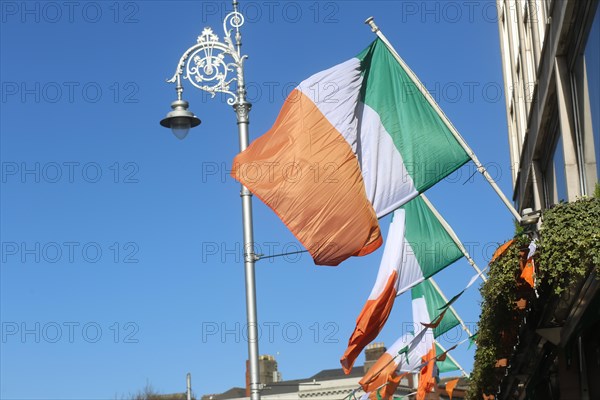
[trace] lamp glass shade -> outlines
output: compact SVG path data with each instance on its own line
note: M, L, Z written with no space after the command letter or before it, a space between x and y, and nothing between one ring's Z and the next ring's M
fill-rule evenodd
M173 133L177 138L181 140L185 138L189 132L191 126L191 122L189 117L176 117L171 119L171 129Z

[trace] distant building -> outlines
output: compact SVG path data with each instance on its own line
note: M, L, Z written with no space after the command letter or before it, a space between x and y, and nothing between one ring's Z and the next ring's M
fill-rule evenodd
M364 351L365 353L365 363L363 367L363 373L367 374L366 373L386 351L386 349L383 343L376 342L368 345L367 346Z
M593 195L600 175L600 20L599 0L497 0L498 22L505 87L509 142L515 203L518 209L543 210L561 201L575 201L578 197ZM500 389L501 398L516 399L600 399L600 299L599 280L591 274L579 281L557 301L549 302L539 314L528 316L526 325L520 329L518 345Z
M187 400L187 393L177 393L175 394L156 394L148 396L143 400ZM192 397L192 400L195 400L195 397Z
M341 368L337 369L322 370L311 377L293 380L273 381L268 382L261 380L264 378L269 380L271 376L280 376L278 371L272 371L263 374L263 367L272 369L273 365L277 369L277 364L273 356L260 356L259 365L261 382L264 386L260 396L266 400L289 400L310 399L339 400L350 395L359 386L358 382L386 349L382 343L374 343L365 350L366 366L355 366L349 375L345 375ZM234 387L223 393L202 396L202 400L245 400L249 399L247 388ZM416 390L416 384L411 374L401 381L396 393L398 397L405 396L409 399L414 399L410 394ZM435 392L429 393L426 400L448 399L445 389L445 382L454 378L442 378ZM463 399L468 386L468 381L462 377L453 394L453 399ZM361 390L354 393L357 400L365 393Z

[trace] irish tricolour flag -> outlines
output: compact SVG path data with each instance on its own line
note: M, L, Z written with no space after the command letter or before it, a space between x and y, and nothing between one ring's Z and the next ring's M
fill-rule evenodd
M421 197L417 197L394 212L376 281L367 301L357 319L356 326L349 340L348 346L340 361L345 372L349 374L356 359L365 346L377 337L388 318L397 295L424 281L463 256L461 251L428 204ZM423 286L417 290L421 293L429 293L429 286Z
M469 157L452 134L445 121L421 92L411 72L403 69L383 42L378 39L356 57L312 76L298 85L287 98L273 127L234 159L232 175L275 211L282 220L312 255L317 265L336 265L351 256L369 254L382 244L377 219L393 211L442 179L468 161Z

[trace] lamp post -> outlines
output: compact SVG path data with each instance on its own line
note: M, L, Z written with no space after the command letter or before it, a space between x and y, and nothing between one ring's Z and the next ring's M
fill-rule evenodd
M224 38L222 42L209 26L204 28L196 43L185 51L179 61L175 74L167 82L176 84L177 100L170 105L172 109L160 123L164 127L171 128L177 138L183 139L191 128L199 125L201 121L188 109L189 105L182 97L183 90L182 81L187 79L193 86L209 93L214 98L217 93L223 93L228 96L227 103L234 108L237 118L240 151L246 150L249 143L248 127L251 105L246 99L243 69L243 63L247 56L241 54L241 35L239 28L244 24L244 17L238 10L238 0L233 0L233 11L226 15L223 21ZM242 185L240 194L242 201L242 211L247 320L248 330L248 353L250 364L250 388L252 400L260 400L260 390L258 356L258 341L255 278L255 262L258 258L254 251L252 212L252 196L249 190Z

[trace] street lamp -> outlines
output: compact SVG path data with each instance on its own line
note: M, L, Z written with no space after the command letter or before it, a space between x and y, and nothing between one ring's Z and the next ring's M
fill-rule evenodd
M198 126L201 122L192 112L188 111L189 103L181 98L179 91L178 98L179 99L171 103L172 112L171 110L164 119L160 121L161 125L172 130L173 134L179 139L181 140L185 138L192 127Z
M246 99L246 92L243 71L243 63L247 56L241 54L241 35L239 29L244 23L244 17L238 10L238 0L233 0L233 11L226 15L223 21L224 40L222 42L209 26L204 28L196 43L185 51L179 61L175 74L167 82L176 84L177 100L170 105L172 109L160 123L164 127L171 128L176 137L183 139L191 128L199 125L201 121L188 109L189 103L182 99L183 86L181 81L186 79L195 87L209 93L214 98L217 93L223 93L228 96L227 103L234 108L237 119L240 151L246 150L249 143L248 127L251 105ZM260 388L258 358L258 340L254 262L260 258L254 253L252 218L252 196L249 190L242 185L241 189L245 276L246 296L246 307L248 330L248 352L250 364L250 388L252 400L260 400Z

